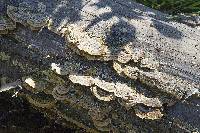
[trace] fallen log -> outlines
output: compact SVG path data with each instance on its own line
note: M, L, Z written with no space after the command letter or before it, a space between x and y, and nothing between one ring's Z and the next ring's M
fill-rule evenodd
M154 10L132 1L112 0L67 0L63 1L51 0L44 1L40 0L35 1L31 0L4 0L0 2L1 11L0 30L0 54L1 66L0 71L1 76L7 79L7 82L13 82L20 79L19 85L23 88L18 95L24 97L36 108L51 118L68 121L89 132L100 132L104 131L123 132L162 132L191 132L200 130L198 110L199 110L200 68L200 30L188 26L171 20L169 15ZM4 86L0 91L9 90Z

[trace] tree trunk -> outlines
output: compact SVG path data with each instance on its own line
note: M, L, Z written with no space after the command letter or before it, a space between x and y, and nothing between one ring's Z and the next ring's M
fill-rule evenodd
M22 86L18 96L23 96L36 108L42 112L46 113L48 117L68 121L89 132L100 132L104 131L119 132L183 132L200 131L199 103L200 73L200 30L172 20L169 15L154 10L132 1L126 0L66 0L62 1L58 0L40 0L36 1L30 0L2 0L0 4L1 17L0 24L0 71L2 82L1 92L17 86ZM2 83L4 78L8 82L14 82L9 84Z

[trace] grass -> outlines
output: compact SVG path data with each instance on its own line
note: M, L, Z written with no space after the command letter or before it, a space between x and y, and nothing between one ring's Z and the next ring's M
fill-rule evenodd
M176 15L181 13L188 14L196 15L200 15L200 0L135 0L138 2L142 4L157 10L159 10L166 13L173 15Z

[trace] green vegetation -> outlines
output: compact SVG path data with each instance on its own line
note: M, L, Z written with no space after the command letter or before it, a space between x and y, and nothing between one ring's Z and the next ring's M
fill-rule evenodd
M174 15L181 13L197 15L200 15L200 0L135 0L138 2L143 4L147 6L155 9L164 12Z

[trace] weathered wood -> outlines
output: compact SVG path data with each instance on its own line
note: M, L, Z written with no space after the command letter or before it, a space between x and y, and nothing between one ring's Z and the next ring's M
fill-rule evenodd
M149 132L147 131L181 132L200 131L198 109L199 111L200 67L200 30L188 26L171 20L169 15L154 10L132 1L126 0L44 0L31 1L29 0L4 0L0 2L1 11L0 32L0 53L5 53L11 58L5 59L1 58L0 66L0 70L2 77L7 77L11 82L20 79L24 82L20 85L24 88L20 94L25 96L37 109L45 108L44 112L50 116L54 115L54 119L62 118L73 123L89 132L102 131L127 132ZM159 122L160 126L156 127Z

